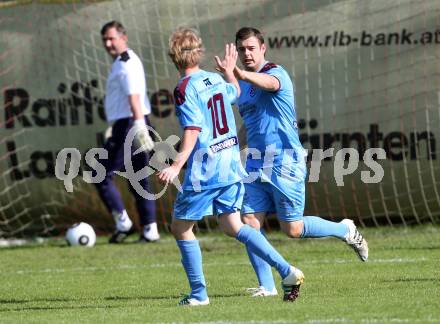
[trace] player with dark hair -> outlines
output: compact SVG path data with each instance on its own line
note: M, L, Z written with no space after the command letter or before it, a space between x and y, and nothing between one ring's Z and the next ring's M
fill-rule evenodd
M179 154L172 164L159 173L159 179L165 183L174 182L185 162L187 166L181 191L176 198L171 229L181 253L181 260L191 288L191 293L180 301L179 305L200 306L209 304L202 266L202 258L200 246L193 232L193 227L197 221L208 215L217 215L220 228L226 234L245 244L248 249L276 268L282 279L282 283L286 293L283 300L292 301L297 298L300 284L304 281L304 274L298 269L290 265L268 242L261 233L249 226L242 223L239 211L242 203L244 188L241 179L245 174L241 164L235 121L231 105L235 102L239 95L240 89L233 72L236 65L237 55L234 43L226 45L224 59L216 57L217 69L223 73L225 80L218 74L205 71L198 67L204 52L202 40L196 31L190 28L181 27L172 34L169 41L169 54L181 76L174 93L177 116L183 131L183 136Z
M306 154L300 142L298 134L294 89L294 86L287 72L279 65L266 61L265 56L266 48L263 35L259 30L251 27L244 27L236 32L236 44L239 58L245 70L236 67L234 71L242 90L238 102L239 109L246 129L248 147L251 151L246 163L246 170L253 179L245 182L245 194L242 209L243 222L260 230L266 214L276 212L281 228L289 237L298 238L336 237L344 241L354 249L362 261L366 261L368 257L368 246L366 241L358 231L352 220L345 219L338 223L329 221L315 216L303 216L305 199L305 182L307 171L305 161ZM250 289L254 296L269 296L277 294L270 266L249 249L248 254L259 281L259 287Z
M101 33L103 44L109 55L113 58L113 62L106 86L105 109L107 121L112 125L112 134L105 143L104 148L108 153L108 158L98 160L104 166L106 173L104 180L96 184L99 195L116 222L116 230L109 240L110 243L122 243L126 237L134 232L134 225L128 215L119 192L113 182L114 173L123 169L124 165L124 144L127 135L131 128L136 130L131 160L135 172L147 165L149 160L149 151L153 149L154 143L149 132L150 122L148 116L152 110L146 92L146 83L143 65L139 57L127 46L128 38L124 27L119 21L111 21L102 26ZM133 188L130 183L130 189L135 198L142 228L139 240L141 242L157 241L159 237L156 221L155 201L146 199ZM148 177L139 181L144 190L149 191ZM143 148L143 152L133 154L139 148Z

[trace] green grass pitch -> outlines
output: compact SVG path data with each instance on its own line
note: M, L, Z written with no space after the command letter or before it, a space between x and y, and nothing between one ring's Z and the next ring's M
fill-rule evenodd
M256 286L256 280L242 246L236 241L218 233L199 234L203 251L205 275L212 305L193 308L177 306L181 293L189 293L187 281L181 266L177 247L171 236L164 235L160 243L108 245L105 238L100 238L95 248L70 248L60 239L40 245L0 249L0 323L230 323L440 323L440 227L423 226L408 229L384 228L362 230L370 245L370 260L366 263L360 262L352 250L336 239L289 240L278 232L269 232L269 238L282 254L302 270L306 277L299 299L293 303L282 302L282 297L252 298L246 294L245 288ZM279 289L279 276L274 272Z

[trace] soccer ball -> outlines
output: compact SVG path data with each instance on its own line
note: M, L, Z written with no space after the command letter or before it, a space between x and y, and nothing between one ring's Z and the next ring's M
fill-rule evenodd
M68 229L65 236L67 243L71 246L84 246L91 247L95 245L96 239L96 235L93 229L89 224L82 222L73 225Z

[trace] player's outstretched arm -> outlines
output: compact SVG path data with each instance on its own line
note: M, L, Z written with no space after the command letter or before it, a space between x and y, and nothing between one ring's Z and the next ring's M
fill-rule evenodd
M237 79L245 81L250 83L257 87L262 89L268 91L274 92L279 90L280 86L280 82L276 77L269 75L265 73L260 73L243 70L235 66L234 73Z
M235 44L231 43L225 45L225 54L223 59L221 59L217 56L215 56L216 70L223 74L225 79L228 83L232 83L236 87L238 92L237 96L240 96L240 87L237 79L234 74L234 70L236 66L238 55Z
M188 159L195 146L200 130L190 129L185 129L183 135L182 143L178 154L172 165L159 172L158 176L161 181L167 183L173 182L173 181L178 175L181 169Z

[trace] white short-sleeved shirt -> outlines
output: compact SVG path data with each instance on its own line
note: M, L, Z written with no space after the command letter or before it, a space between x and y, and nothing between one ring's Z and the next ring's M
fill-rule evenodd
M144 115L150 114L151 108L149 100L146 94L146 80L142 62L136 54L130 49L124 52L115 59L112 65L110 73L108 77L106 86L105 107L106 117L108 122L111 123L119 119L130 117L133 115L129 104L128 96L134 94L139 94Z

